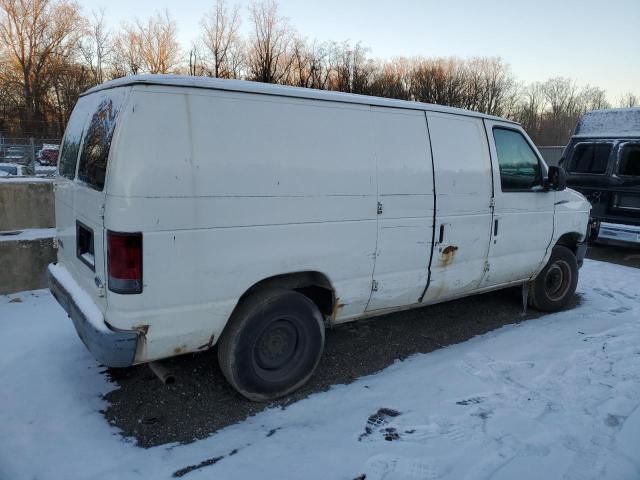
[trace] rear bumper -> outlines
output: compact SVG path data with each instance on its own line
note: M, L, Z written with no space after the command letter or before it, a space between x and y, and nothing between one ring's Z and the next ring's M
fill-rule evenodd
M98 361L108 367L127 367L134 363L139 335L138 331L120 330L115 330L105 323L103 315L88 295L84 292L65 268L56 264L50 264L48 268L48 283L52 294L70 317L81 340Z
M618 242L623 242L633 244L640 245L640 226L639 226L601 222L597 240L608 240Z

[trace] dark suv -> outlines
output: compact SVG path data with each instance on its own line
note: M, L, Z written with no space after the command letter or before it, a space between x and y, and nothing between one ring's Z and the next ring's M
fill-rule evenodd
M586 196L592 205L592 239L600 238L606 240L640 243L640 108L598 110L585 113L579 120L569 143L565 148L559 163L567 172L567 185Z

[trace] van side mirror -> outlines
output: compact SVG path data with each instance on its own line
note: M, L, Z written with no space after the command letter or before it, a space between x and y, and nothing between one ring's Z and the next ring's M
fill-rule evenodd
M556 166L549 166L548 173L546 185L547 189L559 191L566 189L566 174L563 168Z

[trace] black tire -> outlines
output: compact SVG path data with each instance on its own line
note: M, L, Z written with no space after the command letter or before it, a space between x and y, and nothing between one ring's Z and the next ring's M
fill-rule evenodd
M598 239L600 228L600 221L597 221L592 223L592 228L591 228L589 236L587 240L589 244L596 244Z
M539 274L531 283L529 290L529 304L536 309L547 312L553 312L564 309L574 296L578 280L578 267L577 260L573 252L569 248L558 245L553 248L551 256L547 264Z
M223 333L218 346L218 358L221 369L226 379L240 394L253 401L269 401L291 393L308 381L317 366L323 351L325 332L322 316L318 308L309 298L295 291L283 290L270 290L250 295L236 308Z

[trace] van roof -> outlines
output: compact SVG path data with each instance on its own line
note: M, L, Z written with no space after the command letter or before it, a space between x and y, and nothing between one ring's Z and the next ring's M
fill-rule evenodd
M387 107L421 110L456 114L498 120L518 124L514 121L469 110L419 102L393 99L331 91L239 80L231 80L207 77L176 75L145 74L124 77L109 81L94 87L82 94L83 96L102 90L120 87L138 85L152 85L197 88L290 97Z
M619 108L595 110L584 113L578 121L576 125L573 137L579 138L594 137L605 137L609 138L624 137L640 137L640 107L635 107L631 108Z

